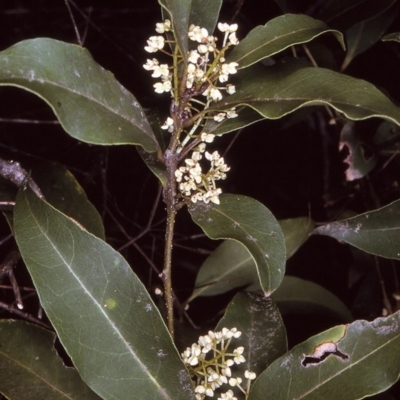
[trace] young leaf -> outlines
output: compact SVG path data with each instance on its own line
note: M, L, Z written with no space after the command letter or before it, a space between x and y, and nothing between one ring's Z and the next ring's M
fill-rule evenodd
M188 302L199 296L211 296L224 293L235 288L251 285L248 290L260 290L260 285L254 260L248 250L241 243L230 240L226 240L205 260L199 271L196 279L195 288ZM308 218L303 217L299 218L278 221L284 235L286 251L286 259L289 259L306 240L315 225Z
M30 190L19 191L14 212L14 226L17 243L38 292L40 300L62 343L84 381L104 399L177 399L186 400L192 398L191 382L188 373L183 364L161 317L145 288L121 255L104 242L81 228L78 224L35 196Z
M105 70L95 62L88 51L82 47L46 38L39 38L21 42L5 50L0 53L0 86L15 86L31 92L37 95L49 104L56 116L67 133L84 142L103 145L130 144L140 145L147 151L156 151L158 147L155 137L141 107L133 95L120 85L111 73Z
M222 4L222 0L191 0L191 5L190 14L189 25L192 24L198 26L203 27L207 29L210 35L212 35L214 31L219 17L220 9Z
M270 21L264 26L259 26L253 29L232 51L227 58L227 62L236 62L240 65L236 68L240 69L245 68L265 58L278 53L294 45L308 42L321 35L328 32L333 33L344 49L345 48L343 36L340 32L329 28L324 22L317 20L305 15L285 14Z
M162 6L162 11L163 19L170 19L171 21L175 36L175 39L179 48L181 52L182 57L186 60L188 49L188 33L190 13L192 2L192 0L158 0L158 3Z
M329 291L316 283L291 276L285 276L279 288L273 293L272 298L278 306L281 313L284 314L287 312L302 313L321 313L328 314L347 322L353 320L352 314L341 300Z
M349 244L368 253L387 258L400 260L400 251L399 247L400 239L400 199L386 206L373 211L360 214L355 217L335 222L321 226L315 229L313 234L326 235Z
M223 317L218 324L214 331L219 331L224 327L229 329L236 327L242 334L239 339L234 339L234 347L242 346L245 348L243 355L247 362L238 365L234 367L235 375L243 376L245 369L254 372L259 376L273 361L287 352L287 348L286 331L278 308L270 297L265 297L255 293L239 292L229 304Z
M39 327L22 321L4 320L0 322L0 392L10 400L17 400L21 399L28 400L46 399L57 400L95 400L100 399L82 380L76 370L64 366L62 360L56 353L54 349L55 334Z
M234 240L244 245L249 252L256 265L260 285L265 294L269 294L275 290L281 282L285 271L285 247L284 238L279 224L268 209L257 201L246 196L223 194L220 198L220 205L199 203L189 205L189 211L195 223L201 227L208 237L212 239L229 239Z
M278 119L304 106L318 105L329 105L338 111L344 113L346 117L352 120L362 120L374 117L381 117L400 125L400 108L396 106L381 92L373 85L363 80L350 77L327 69L310 67L304 67L304 62L289 62L265 68L254 66L238 73L238 79L235 84L237 91L232 95L228 96L210 108L217 110L246 105L250 106L266 118L273 119Z
M249 400L255 400L264 399L267 392L269 398L276 400L299 399L332 399L351 400L360 399L384 391L398 380L400 372L400 311L386 318L379 318L372 322L360 320L348 325L337 326L311 338L296 347L270 365L258 378L251 389Z

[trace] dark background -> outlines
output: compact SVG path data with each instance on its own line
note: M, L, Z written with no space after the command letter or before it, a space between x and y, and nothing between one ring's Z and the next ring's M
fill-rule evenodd
M309 216L319 223L333 220L343 209L361 212L375 208L370 192L378 193L382 205L400 197L396 184L399 170L396 159L383 169L387 157L382 156L377 167L368 178L354 183L345 182L343 159L346 155L338 151L340 128L328 124L329 118L323 108L317 108L294 125L291 115L279 121L266 121L246 128L237 136L233 133L216 140L215 147L222 153L231 145L225 159L232 169L223 185L224 191L251 196L266 205L278 219ZM20 161L28 170L48 160L62 163L73 173L103 217L108 242L118 250L146 228L152 208L156 206L155 217L148 233L135 243L138 247L128 246L121 251L146 285L153 288L161 283L150 267L149 260L160 270L162 265L165 219L164 202L153 203L159 190L157 181L141 160L134 147L126 146L103 147L81 143L69 137L56 122L50 108L34 95L15 88L0 87L0 157ZM160 9L156 0L126 1L77 0L69 3L85 45L99 64L113 72L122 85L132 92L145 109L157 108L167 116L169 100L167 95L156 95L152 90L153 79L142 67L148 55L143 48L148 37L154 34L155 23L160 21ZM358 318L372 319L380 315L383 307L381 290L374 267L364 266L356 283L349 287L349 273L358 269L352 249L329 238L316 236L311 238L287 263L288 273L319 283L341 298ZM8 1L0 1L0 51L26 38L47 37L77 44L74 28L64 0ZM207 239L191 221L186 211L179 213L174 254L174 287L181 302L190 295L198 269L205 258L218 244ZM398 78L400 45L393 42L378 42L366 52L357 57L345 72L350 75L368 80L386 91L396 102L400 100L400 82ZM244 37L250 29L283 13L274 0L224 0L220 21L239 23L238 38ZM290 347L312 335L341 322L323 315L285 315ZM222 310L234 293L222 296L196 300L188 313L197 324L213 326L215 315ZM288 1L290 11L317 16L323 2L316 0ZM0 223L0 259L14 246L7 223L3 219ZM332 52L333 57L339 66L345 54L336 41L329 37L319 38ZM358 123L357 128L368 139L373 135L380 121L369 120ZM18 265L17 276L21 285L32 285L22 265ZM0 300L10 302L10 291L0 289ZM399 31L398 17L387 32ZM383 271L388 270L394 266L384 262ZM386 280L393 282L391 269ZM0 310L0 318L10 315ZM32 313L38 302L32 300Z

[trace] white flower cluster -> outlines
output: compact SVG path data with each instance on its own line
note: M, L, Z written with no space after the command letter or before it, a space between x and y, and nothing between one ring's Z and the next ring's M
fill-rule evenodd
M224 328L218 332L209 331L208 334L199 338L198 342L187 348L182 354L183 362L188 366L193 378L197 380L197 385L195 389L195 396L197 400L202 400L208 397L213 397L215 390L219 388L224 384L228 384L232 387L236 387L245 392L240 385L243 380L239 377L233 377L231 367L236 364L240 364L246 361L243 356L244 348L241 346L235 349L231 352L228 352L228 348L233 338L239 338L242 333L235 328L230 329ZM237 400L232 390L229 390L221 395L218 400L228 399ZM255 379L256 373L245 370L245 378L249 380Z
M222 192L221 188L216 188L215 181L226 179L226 173L230 168L225 163L223 159L216 150L211 154L205 150L206 146L205 142L210 143L214 140L214 135L203 132L201 136L202 143L193 150L191 158L185 159L185 165L178 168L175 172L175 176L176 180L179 184L179 190L184 197L189 198L194 203L201 201L205 203L211 202L216 204L220 204L219 196ZM205 158L210 162L211 166L207 173L203 173L202 168L199 161L203 158L203 153Z

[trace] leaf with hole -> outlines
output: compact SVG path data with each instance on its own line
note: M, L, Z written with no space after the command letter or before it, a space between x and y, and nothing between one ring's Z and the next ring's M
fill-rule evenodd
M350 400L359 399L379 393L387 389L398 380L400 372L400 311L386 318L379 318L372 322L361 320L356 321L351 324L337 326L319 334L296 346L286 354L275 361L258 377L251 390L249 400L257 400L265 398L265 392L272 399L277 400L300 399L333 399Z

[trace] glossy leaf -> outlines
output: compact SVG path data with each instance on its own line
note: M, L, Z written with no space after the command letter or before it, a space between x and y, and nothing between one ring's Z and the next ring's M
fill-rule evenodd
M83 226L87 230L101 239L105 240L105 234L101 216L93 205L88 199L83 189L73 175L68 171L66 167L60 164L54 162L52 163L44 163L32 170L32 177L41 189L46 201L58 210L72 218Z
M141 107L133 95L124 88L119 83L110 72L105 70L96 63L88 51L82 47L46 38L39 38L21 42L5 50L0 53L0 86L15 86L31 92L37 95L49 104L66 132L77 139L89 143L106 145L127 144L135 144L143 146L147 151L156 151L158 147L155 137Z
M286 49L294 45L308 42L321 35L328 32L333 33L341 44L344 49L343 35L339 32L329 28L324 22L317 20L305 15L287 14L278 17L270 21L264 26L259 26L253 29L232 51L227 58L228 62L236 62L239 64L238 69L247 67L259 61L264 58L269 57Z
M400 42L400 32L394 32L384 36L382 39L382 41L395 41Z
M326 22L329 26L343 31L360 22L365 21L378 15L388 9L396 3L396 0L382 0L378 1L374 0L326 0L322 3L322 7L316 17Z
M188 33L190 14L192 6L192 0L158 0L158 2L162 8L162 13L163 19L170 19L172 23L173 28L175 35L175 39L180 50L182 57L186 60L188 49Z
M330 236L338 240L349 244L359 249L372 254L387 258L400 260L400 251L399 247L400 239L400 200L399 200L379 209L361 214L355 217L335 222L321 226L315 229L313 233L316 234Z
M31 191L26 190L18 193L14 214L15 235L19 248L39 295L40 301L55 329L61 342L68 353L84 381L104 399L179 399L186 400L192 398L190 379L161 317L145 288L121 255L104 242L81 228L78 224L35 196Z
M338 111L344 113L347 118L354 120L361 120L373 117L381 117L400 124L400 108L396 106L381 92L373 85L363 80L350 77L327 69L310 67L305 67L303 62L291 62L284 64L280 64L267 68L262 68L258 66L254 66L243 71L239 71L236 83L236 94L224 97L219 103L209 108L217 110L245 105L250 106L266 118L273 119L278 119L304 106L321 105L329 105Z
M398 380L400 372L400 312L385 318L379 318L372 322L360 320L348 325L337 326L311 338L296 347L270 365L258 378L251 389L249 400L255 400L264 399L267 392L269 398L276 400L303 399L332 399L351 400L360 399L384 391ZM334 350L335 345L338 351L333 354L324 350Z
M381 14L376 16L372 19L361 22L348 29L346 33L347 47L347 51L346 56L341 67L341 72L345 69L355 57L369 48L374 44L379 41L395 18L398 12L398 7L396 5L386 10Z
M82 380L76 370L64 366L62 360L56 353L54 349L55 334L39 327L22 321L4 320L0 322L0 392L10 400L35 400L40 399L63 400L93 400L100 399Z
M199 296L211 296L224 293L235 288L251 285L247 290L260 290L260 285L254 261L247 249L237 241L225 240L205 261L199 271L196 279L195 288L188 302ZM286 251L286 259L290 258L307 239L315 224L304 216L299 218L278 221L284 235Z
M247 362L232 367L235 376L241 376L245 380L243 376L245 369L254 372L258 375L262 372L276 359L286 353L287 349L286 331L278 308L270 297L265 297L257 293L239 292L229 304L224 315L218 324L215 330L219 331L224 327L229 328L236 327L243 334L237 339L233 339L232 349L242 345L245 349L243 355Z
M222 0L191 0L190 19L190 24L193 24L197 26L203 27L207 29L210 35L214 32L216 25L218 21L220 11L222 3Z
M291 276L285 276L279 288L273 293L272 297L278 306L281 313L284 314L288 312L297 313L322 313L325 315L329 314L346 322L353 320L351 313L345 305L339 298L329 291L316 283Z
M246 196L223 194L220 198L221 205L198 203L189 206L189 211L195 223L201 227L208 237L212 239L229 239L237 241L246 247L255 263L258 277L262 290L267 294L273 292L279 285L283 277L285 269L285 249L284 238L280 226L269 210L259 202Z

